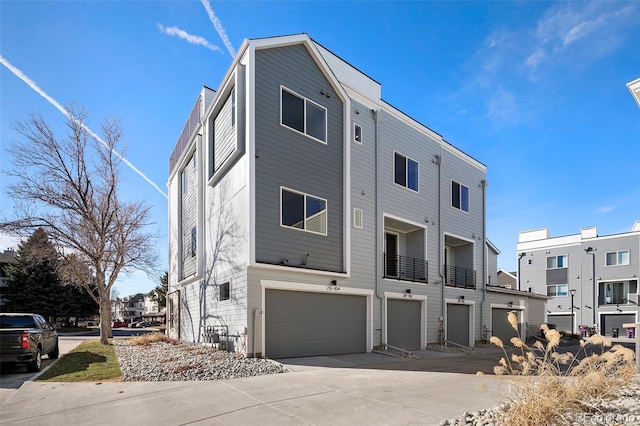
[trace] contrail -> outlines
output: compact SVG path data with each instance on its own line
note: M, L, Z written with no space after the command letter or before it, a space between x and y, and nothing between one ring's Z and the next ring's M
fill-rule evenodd
M235 58L236 52L233 46L229 40L227 35L220 21L215 14L210 5L209 0L201 0L202 4L206 10L209 17L215 28L222 40L225 46L232 57Z
M54 99L45 92L33 81L29 78L21 71L10 63L0 54L0 62L16 76L19 78L57 109L70 120L76 121L76 118ZM114 154L140 176L150 184L167 199L169 198L166 193L157 185L118 152L111 148L110 148L113 154ZM97 141L107 148L109 148L108 144L102 140L99 136L83 123L79 123L85 131L86 131Z
M176 36L192 44L196 45L200 45L205 47L213 51L221 51L220 47L212 44L207 40L200 36L190 34L183 30L175 26L171 27L165 27L160 23L158 23L157 26L160 31L168 35Z

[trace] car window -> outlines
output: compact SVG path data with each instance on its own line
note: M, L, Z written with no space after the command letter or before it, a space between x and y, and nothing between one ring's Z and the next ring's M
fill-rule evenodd
M35 328L36 326L33 317L27 316L1 316L0 318L1 324L1 328Z

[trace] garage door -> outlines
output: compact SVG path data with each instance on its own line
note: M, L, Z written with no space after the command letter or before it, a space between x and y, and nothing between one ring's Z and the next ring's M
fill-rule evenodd
M521 330L522 311L514 311L513 309L497 308L492 308L492 335L500 338L505 345L510 345L510 339L518 335L511 325L508 321L508 313L512 311L516 314L518 321L518 331Z
M387 341L389 345L409 350L421 349L421 311L422 303L419 301L412 301L393 299L387 299Z
M470 336L469 329L470 309L468 305L454 304L447 304L447 340L465 346L469 346L469 340Z
M628 323L635 323L635 314L605 314L601 316L601 330L600 332L602 335L611 336L613 328L618 328L618 337L626 337L626 331L623 327L623 324Z
M267 289L265 293L265 356L272 358L280 358L366 352L366 297L361 296L328 294Z
M548 318L547 324L554 324L556 329L562 332L566 333L570 333L572 328L571 315L549 315Z

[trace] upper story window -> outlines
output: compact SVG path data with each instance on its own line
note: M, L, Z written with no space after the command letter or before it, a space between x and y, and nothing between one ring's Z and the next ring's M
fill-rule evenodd
M547 257L547 269L554 269L567 268L568 266L568 256L566 255L559 255L557 256L553 256Z
M327 111L324 107L289 90L281 86L281 124L299 132L307 135L323 143L327 143Z
M469 213L469 189L465 186L454 181L452 181L451 196L451 203L452 207L462 210Z
M394 182L397 184L417 192L418 191L419 169L419 163L397 152L394 152Z
M547 296L555 297L560 296L568 296L568 285L566 284L556 284L552 285L547 285Z
M606 266L613 266L630 265L630 259L629 250L622 250L624 251L606 252Z
M298 229L318 234L327 235L327 201L323 199L303 193L284 188L281 188L281 225L287 227Z
M353 135L354 141L355 142L359 144L362 144L362 127L359 125L354 123Z

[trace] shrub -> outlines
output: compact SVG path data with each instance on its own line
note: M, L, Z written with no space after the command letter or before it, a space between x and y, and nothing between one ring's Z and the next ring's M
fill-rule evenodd
M635 356L633 351L620 345L611 346L611 342L600 335L594 335L585 340L580 340L580 351L575 354L570 352L560 353L559 348L561 333L543 324L541 328L547 341L546 345L537 340L532 348L522 341L519 334L509 340L515 349L514 353L509 356L501 339L495 336L490 337L490 342L503 350L504 356L494 368L495 375L513 375L513 394L505 414L504 424L523 425L572 424L563 415L568 412L592 412L589 400L595 397L616 397L619 386L629 382L635 374ZM514 330L518 333L518 321L514 312L509 312L508 320Z
M134 345L143 346L148 346L152 343L159 342L167 342L175 345L179 342L176 340L167 336L163 333L157 332L153 332L151 333L139 336L133 337L130 339L130 343Z

